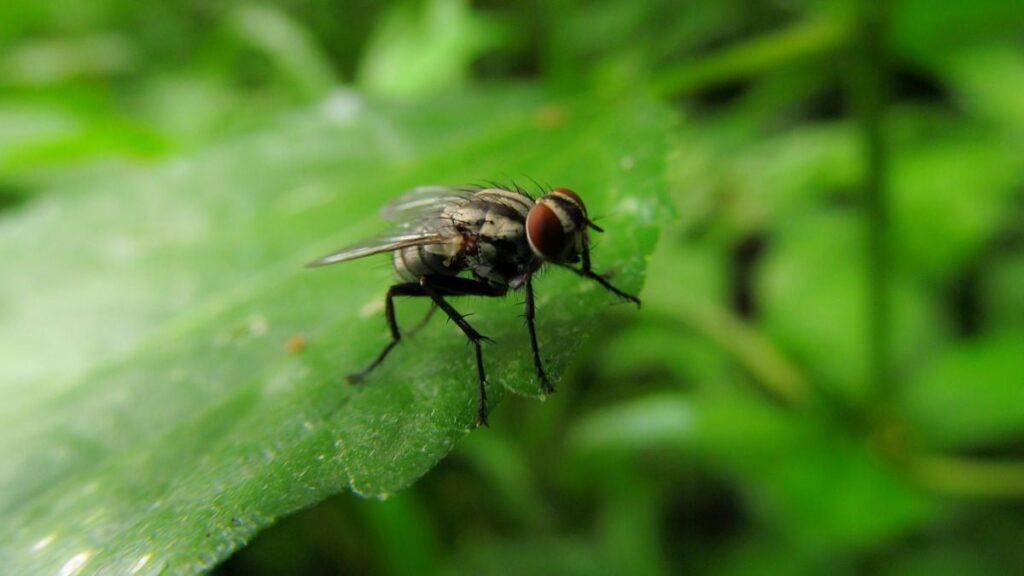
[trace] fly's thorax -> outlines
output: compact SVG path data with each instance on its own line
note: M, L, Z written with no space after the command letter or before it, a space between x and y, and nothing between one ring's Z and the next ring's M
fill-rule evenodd
M494 205L502 206L513 209L518 214L521 220L525 220L534 203L530 197L520 192L495 188L486 188L475 193L473 197L474 201L480 201Z
M536 255L545 260L563 263L577 262L586 242L586 231L589 221L583 200L573 191L563 188L557 188L537 201L528 214L525 224L526 235L530 247Z
M495 285L508 286L514 277L520 276L533 265L535 258L526 240L525 221L533 205L532 199L522 193L499 189L482 189L456 211L453 221L469 241L465 252L467 265L474 275Z

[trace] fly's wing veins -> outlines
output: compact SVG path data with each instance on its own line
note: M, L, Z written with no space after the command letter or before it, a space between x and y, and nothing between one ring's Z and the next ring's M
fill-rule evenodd
M412 246L445 244L454 240L455 234L451 217L445 215L446 209L468 200L478 191L480 187L422 186L411 190L382 207L380 216L395 223L391 231L379 236L348 246L309 263L306 267L317 267L349 261L381 253L391 252Z
M442 244L451 240L450 236L431 231L421 231L395 235L388 235L372 238L346 247L306 264L307 267L317 267L344 262L382 253L389 252L412 246Z
M399 227L410 228L422 222L434 220L440 216L447 207L469 200L480 188L474 187L437 186L423 186L412 189L382 207L380 213L383 218L399 223Z

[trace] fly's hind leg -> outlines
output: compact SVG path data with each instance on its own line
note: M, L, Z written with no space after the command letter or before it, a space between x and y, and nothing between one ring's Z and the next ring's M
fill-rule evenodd
M463 332L474 346L478 377L479 402L478 407L478 425L487 426L487 411L486 378L483 361L482 342L491 340L474 329L457 310L445 300L444 296L459 296L470 295L496 297L504 295L506 290L493 287L485 282L463 278L442 276L425 276L420 279L420 287L433 301Z
M358 382L364 378L382 362L401 339L401 334L396 321L393 301L395 296L426 296L431 298L432 305L425 318L412 331L418 330L428 321L436 308L440 308L463 332L475 347L479 390L478 425L487 425L486 382L481 343L490 339L476 331L443 297L471 295L495 297L505 295L505 290L493 287L484 282L463 278L443 276L424 276L417 282L398 284L388 288L385 301L385 315L392 339L366 369L345 377L348 382Z
M421 329L425 327L437 309L437 304L431 301L430 307L425 315L415 327L405 331L405 337L411 337L418 333Z
M351 374L345 377L346 382L353 383L361 381L378 366L379 366L401 339L401 334L396 321L394 306L394 296L421 296L425 295L419 283L414 282L394 285L388 289L385 299L385 316L391 336L391 340L368 367L362 371ZM423 323L429 318L429 312Z

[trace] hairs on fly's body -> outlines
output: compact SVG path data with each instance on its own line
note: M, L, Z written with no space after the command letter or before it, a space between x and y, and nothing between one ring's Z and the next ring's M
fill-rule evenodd
M526 188L511 178L506 182L495 180L483 180L476 182L470 184L468 190L471 191L478 189L493 188L520 193L534 201L548 193L553 189L549 184L541 182L531 176L527 175L526 177L536 188L535 192Z

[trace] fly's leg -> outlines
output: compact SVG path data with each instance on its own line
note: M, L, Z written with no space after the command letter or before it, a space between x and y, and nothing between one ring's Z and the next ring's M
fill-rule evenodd
M385 316L392 340L384 348L377 357L365 370L345 376L346 382L353 383L361 381L378 366L379 366L401 339L401 334L396 321L394 306L394 296L423 296L424 292L418 283L405 283L391 286L387 292L385 300Z
M538 377L540 381L542 390L546 394L550 394L554 392L554 388L550 382L544 370L539 350L535 325L535 303L532 282L532 274L527 276L525 287L526 291L525 306L525 317L530 338L533 360Z
M426 314L417 325L405 332L406 337L412 337L423 328L425 327L437 309L437 305L432 301Z
M444 299L444 295L453 296L474 295L495 297L505 295L505 290L492 287L487 283L463 278L442 276L422 276L419 285L426 294L431 297L433 301L463 332L474 346L477 368L479 392L478 417L478 425L487 426L487 411L486 378L483 361L482 342L491 340L478 332L466 321L465 317L461 314Z
M590 270L585 271L568 266L565 267L583 277L591 279L597 282L603 287L621 298L634 303L639 307L641 303L638 297L618 289L603 277Z
M399 284L393 286L388 290L385 301L385 315L392 339L373 362L364 371L347 376L346 381L357 382L363 379L382 362L402 338L396 321L393 301L395 296L426 296L431 298L432 305L425 318L412 331L418 330L427 322L437 308L441 308L464 333L475 346L479 388L478 425L487 425L486 382L481 343L490 339L476 331L443 297L471 295L497 297L505 294L505 289L495 288L484 282L462 278L442 276L423 276L419 282Z
M584 241L581 257L581 268L578 269L572 266L564 265L563 267L583 277L591 279L597 282L603 287L621 298L634 303L639 307L641 302L638 297L627 293L617 288L613 285L604 277L593 272L591 268L589 249L588 243Z

